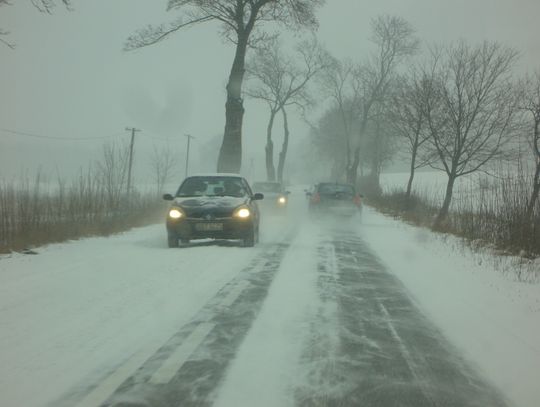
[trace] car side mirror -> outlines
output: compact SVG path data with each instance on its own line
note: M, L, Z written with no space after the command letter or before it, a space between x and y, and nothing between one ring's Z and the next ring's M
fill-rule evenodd
M261 193L256 193L252 196L252 200L262 200L264 199L264 195Z
M164 194L163 197L163 199L169 201L173 201L174 199L174 197L170 194Z

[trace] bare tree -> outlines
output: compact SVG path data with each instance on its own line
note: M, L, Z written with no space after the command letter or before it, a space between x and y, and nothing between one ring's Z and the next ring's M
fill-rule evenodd
M379 105L384 104L394 79L396 67L406 58L414 54L418 48L418 41L414 36L414 30L407 21L399 17L384 15L372 20L372 35L371 39L376 46L376 51L369 59L361 64L356 65L348 61L337 61L326 70L321 82L323 92L333 100L341 118L343 130L340 134L345 138L345 157L346 181L355 185L357 181L358 168L363 168L363 158L368 157L371 162L372 175L378 184L378 176L382 163L374 161L374 157L385 157L380 151L374 155L368 148L379 148L386 144L382 141L369 140L369 137L376 137L387 132L368 130L369 123L382 112Z
M371 39L377 48L371 59L356 69L354 77L356 91L359 95L358 100L358 120L359 124L358 139L355 147L352 161L347 172L347 182L356 184L359 163L360 165L362 140L365 136L366 130L373 111L377 104L383 103L388 94L397 66L406 58L412 55L417 51L419 42L414 36L415 30L404 18L385 15L372 20L372 35ZM376 183L378 186L378 173L375 169L381 166L373 162L371 175L376 178Z
M417 68L412 68L408 75L400 77L395 86L395 90L392 94L391 101L389 108L389 121L394 128L397 136L404 141L405 149L404 153L410 158L409 175L406 191L406 196L410 196L416 169L428 166L436 158L432 149L426 149L430 136L427 126L423 106L423 95L427 92L425 88L429 86L429 82L421 72Z
M348 175L352 166L354 151L352 138L358 118L358 107L360 104L360 89L356 86L355 75L356 66L350 61L344 61L334 60L332 64L328 65L321 76L321 87L324 94L332 99L335 107L335 113L327 112L326 114L336 114L340 123L339 127L342 131L333 131L329 134L333 134L343 139L345 148L340 159L343 163L343 156L345 156L344 169ZM340 141L334 140L339 145L343 144ZM334 173L333 178L338 176Z
M393 160L398 150L398 144L396 141L397 133L395 128L392 124L389 107L390 99L385 103L378 103L374 106L372 114L364 130L364 137L362 141L361 154L361 160L369 166L370 172L368 176L363 176L358 181L358 187L362 189L364 193L368 193L372 195L379 195L383 192L380 186L380 175L384 166Z
M97 163L98 174L105 189L109 208L117 209L120 205L122 195L126 185L127 179L129 149L125 146L120 146L110 143L103 146L103 155L102 160Z
M242 87L245 70L245 60L248 47L267 37L262 26L268 22L278 22L294 29L309 27L316 27L315 11L325 0L168 0L168 10L181 10L184 16L169 24L146 28L129 37L125 48L129 50L154 44L166 38L180 29L201 23L213 21L221 24L223 36L236 45L235 54L226 88L227 94L225 109L226 120L224 134L217 165L218 172L240 172L242 157L242 126L244 110L242 95Z
M32 3L39 11L50 14L58 2L59 1L53 0L31 0ZM67 8L70 8L71 4L71 0L60 0L59 2L63 3Z
M526 78L522 85L522 104L521 108L531 115L533 127L531 132L528 136L528 142L534 155L535 165L533 183L533 188L528 202L526 215L528 220L532 220L536 203L537 203L540 190L540 69L531 77Z
M329 62L329 56L323 51L315 40L301 42L296 48L295 58L283 53L278 42L274 40L269 42L266 46L259 49L255 57L248 65L248 75L253 80L251 86L246 92L247 96L264 101L268 104L270 115L267 127L267 137L265 149L267 175L267 179L273 182L276 178L276 172L274 162L274 146L272 136L273 125L277 114L281 109L284 125L284 138L278 162L277 178L280 183L283 178L283 172L288 149L290 134L286 107L293 105L300 108L304 108L313 103L307 87L312 78L320 72ZM301 59L301 66L292 60Z
M430 133L430 142L435 149L439 161L431 166L446 172L448 178L444 200L434 224L438 228L447 217L451 201L454 184L457 178L479 171L491 160L500 155L513 133L513 121L516 111L516 99L510 81L511 70L517 58L517 52L496 43L485 42L478 46L473 47L462 41L433 52L432 73L427 73L431 83L425 88L424 108Z
M174 171L178 166L177 158L169 145L160 149L155 145L153 145L153 151L150 159L150 163L155 175L156 187L157 194L162 193L165 185L170 179Z
M336 181L342 179L345 173L346 167L346 163L344 157L347 153L348 141L342 117L342 113L337 105L335 104L326 110L315 125L310 125L311 128L310 137L316 158L311 164L319 170L323 164L330 163L330 179Z
M13 49L15 48L14 44L3 38L4 37L8 35L9 35L9 31L0 28L0 43L1 43L10 48ZM0 0L0 6L11 5L11 3L7 0Z
M272 135L275 118L282 106L286 72L290 70L291 62L282 54L276 41L270 41L267 45L258 49L255 57L248 63L247 72L250 79L257 80L247 89L246 93L249 97L263 101L267 103L270 113L266 133L265 158L267 180L271 181L275 181L276 177L276 172L274 162L274 146Z
M40 12L51 14L54 8L58 2L55 0L29 0ZM0 28L0 42L11 49L15 49L15 45L2 37L9 35L9 31ZM0 7L6 5L12 5L12 2L8 0L0 0ZM71 5L71 0L60 0L61 4L62 3L69 9Z

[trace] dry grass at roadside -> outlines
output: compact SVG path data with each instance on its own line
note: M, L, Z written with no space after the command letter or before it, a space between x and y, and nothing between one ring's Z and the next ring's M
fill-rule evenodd
M89 236L108 235L126 230L130 228L156 222L161 219L164 209L163 201L153 194L131 193L129 198L124 194L108 190L92 173L80 176L78 180L68 185L60 179L54 188L42 185L39 174L33 181L0 183L0 254L36 246Z
M463 238L474 247L488 247L501 254L516 255L527 259L540 258L540 205L536 206L531 222L527 219L526 212L531 182L524 176L515 177L506 176L497 178L490 182L485 181L470 185L469 190L462 191L455 197L451 211L446 222L438 231L453 234ZM409 197L401 190L392 190L368 202L380 210L418 225L431 227L440 205L435 195L425 191L415 193Z

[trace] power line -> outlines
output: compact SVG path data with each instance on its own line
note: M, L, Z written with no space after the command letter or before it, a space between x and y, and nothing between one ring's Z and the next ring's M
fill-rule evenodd
M51 136L37 134L33 133L25 132L14 130L4 128L0 128L0 132L2 132L22 136L31 137L45 139L49 139L71 141L84 141L91 140L104 139L116 137L124 133L119 132L111 135L106 136L86 137L79 137L71 138L67 137Z
M144 137L147 138L154 140L164 141L169 142L175 141L175 139L174 138L169 136L170 137L160 137L154 136L147 134L143 134Z

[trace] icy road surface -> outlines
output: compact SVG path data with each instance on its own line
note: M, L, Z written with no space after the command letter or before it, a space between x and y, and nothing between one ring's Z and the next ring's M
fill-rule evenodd
M109 238L88 239L39 249L39 255L3 257L0 261L0 405L8 407L59 406L231 406L412 406L498 407L510 405L507 398L527 403L537 396L530 388L497 389L492 383L505 384L501 375L486 373L468 355L453 344L411 295L410 291L370 246L370 233L378 229L393 236L392 224L381 223L382 216L366 210L362 220L315 221L306 216L303 193L296 191L287 217L267 216L261 228L261 244L252 249L240 248L235 242L196 242L187 248L166 249L164 225L151 226ZM399 239L388 239L388 245L400 245ZM537 359L529 359L533 370Z

